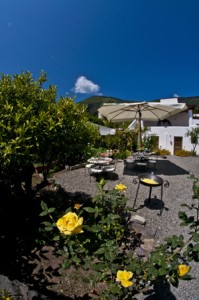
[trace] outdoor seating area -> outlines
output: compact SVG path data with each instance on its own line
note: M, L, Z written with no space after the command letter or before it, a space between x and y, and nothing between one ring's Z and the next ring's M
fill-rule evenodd
M126 159L125 164L127 169L145 169L145 171L152 171L156 170L157 166L158 157L155 153L143 152L137 152L135 153L134 153Z
M118 176L116 180L107 180L107 185L111 188L121 182L127 186L126 196L133 202L135 198L136 189L136 185L133 184L133 179L138 177L140 174L145 173L151 174L152 171L154 175L160 176L164 181L168 180L170 184L169 189L165 189L164 193L165 205L167 206L176 204L175 198L179 198L178 187L181 195L183 191L182 186L183 183L183 187L188 193L187 198L191 195L192 186L191 188L192 181L188 178L191 172L198 176L199 176L199 164L198 157L179 157L170 155L166 159L159 156L156 170L150 169L144 171L126 168L126 162L130 161L129 159L125 160L117 160L109 159L109 162L105 159L97 158L97 161L93 158L87 162L92 165L91 169L100 170L100 173L108 171L110 169L115 172ZM55 174L55 178L67 191L76 191L94 195L96 191L96 180L90 180L89 176L85 176L85 167L71 171L62 171ZM144 202L144 197L148 198L148 191L144 190L145 196L141 195L142 191L140 189L138 200ZM187 196L183 192L183 198ZM189 185L190 190L187 190ZM100 161L101 165L98 165ZM153 199L153 194L151 196Z

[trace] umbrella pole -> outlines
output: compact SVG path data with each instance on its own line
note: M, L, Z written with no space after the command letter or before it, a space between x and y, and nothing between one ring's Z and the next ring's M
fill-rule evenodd
M141 123L141 113L139 110L139 142L141 147L142 143L142 135L141 130L142 132Z

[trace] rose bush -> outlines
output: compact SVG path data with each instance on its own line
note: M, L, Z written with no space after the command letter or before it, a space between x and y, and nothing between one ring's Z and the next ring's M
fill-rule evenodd
M127 199L124 194L126 187L122 184L117 184L113 190L105 190L106 183L103 179L97 186L99 191L94 198L89 202L73 204L66 208L66 212L57 212L54 207L48 208L47 204L42 202L42 207L43 211L41 215L50 218L43 222L44 228L49 234L53 234L52 238L58 246L58 253L64 256L65 260L62 267L67 268L74 266L89 272L85 272L85 276L82 280L91 284L92 290L99 299L131 299L134 295L148 291L159 282L167 282L178 288L179 280L191 280L191 274L190 261L199 262L199 231L198 227L199 221L199 179L192 175L193 183L193 201L192 205L183 204L187 209L196 211L196 215L189 216L184 212L179 211L179 217L181 221L181 226L187 226L189 230L189 238L185 240L184 235L168 237L160 246L156 247L149 257L141 257L136 255L134 250L140 243L140 238L136 233L131 230L128 222L131 215L131 208L127 206ZM98 288L99 283L104 283L104 289ZM77 214L72 211L75 209Z

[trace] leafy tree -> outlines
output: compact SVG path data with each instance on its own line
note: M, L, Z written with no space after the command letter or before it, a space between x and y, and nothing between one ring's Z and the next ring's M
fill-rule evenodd
M37 162L48 165L47 171L44 175L46 180L48 171L53 162L59 162L64 159L68 162L72 160L76 162L83 154L88 143L95 140L97 137L96 129L92 127L88 121L84 106L80 106L69 98L61 98L56 103L56 87L51 85L45 90L44 85L47 81L45 72L42 72L36 81L29 72L18 75L1 75L0 82L0 161L1 165L0 170L0 177L1 181L13 188L13 191L27 194L31 192L31 182L34 169L34 163Z
M55 104L56 88L51 86L46 90L43 89L43 85L46 80L46 75L43 71L35 82L30 72L26 72L19 75L1 75L0 84L0 164L1 162L0 178L15 189L22 191L22 181L25 181L25 190L29 191L31 187L31 179L33 171L33 162L38 149L37 137L41 123L44 117L42 119L42 113L48 110L49 105Z
M196 148L198 144L199 146L199 127L194 127L196 128L192 128L192 129L187 131L186 136L190 138L191 143L193 146L192 154L194 154L195 156L196 152Z
M57 118L60 124L59 128L57 132L58 140L58 154L59 160L66 163L70 165L81 162L84 155L86 155L88 146L90 143L95 144L96 141L100 139L99 130L91 124L88 120L88 116L86 110L86 106L79 104L75 104L73 100L69 98L60 98L56 106Z

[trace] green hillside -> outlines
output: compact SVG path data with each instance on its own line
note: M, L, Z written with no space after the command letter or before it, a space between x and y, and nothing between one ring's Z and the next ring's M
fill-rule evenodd
M191 97L179 97L178 100L179 103L186 103L189 108L192 109L193 109L193 111L198 113L199 109L199 96L195 96Z
M100 96L92 96L80 102L82 104L86 105L88 108L89 113L93 114L93 115L97 116L98 113L97 112L98 108L102 106L104 102L105 103L122 103L133 102L137 102L135 101L131 101L123 100L116 98L112 97Z
M78 103L80 103L86 105L88 108L89 113L97 117L98 113L97 111L99 107L100 107L104 104L102 103L125 103L132 102L130 103L136 102L140 102L142 101L134 100L123 100L118 98L102 96L93 96L88 98ZM179 103L186 103L188 107L194 110L198 111L199 109L199 96L195 96L191 97L179 97L178 100ZM156 102L160 101L160 99L156 99L152 101L149 102Z

